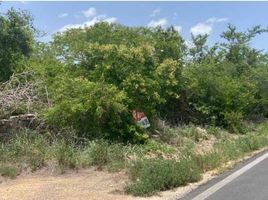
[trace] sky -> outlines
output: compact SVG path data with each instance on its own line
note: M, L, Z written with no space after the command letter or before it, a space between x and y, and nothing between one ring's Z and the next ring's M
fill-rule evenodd
M51 41L51 36L57 32L61 32L70 28L74 28L84 26L90 26L99 21L106 21L109 23L118 23L129 26L144 26L153 27L159 25L165 28L172 25L177 29L186 41L190 41L191 34L209 34L208 44L210 45L216 42L221 42L220 34L227 28L228 22L238 27L238 30L245 31L249 28L255 25L260 25L264 27L268 27L268 2L94 2L90 1L86 2L50 2L30 2L26 1L8 2L3 1L0 5L0 12L4 13L12 7L18 9L27 10L33 15L35 27L41 31L47 33L42 37L36 39L46 42ZM252 46L260 50L268 51L268 32L255 38L252 42Z

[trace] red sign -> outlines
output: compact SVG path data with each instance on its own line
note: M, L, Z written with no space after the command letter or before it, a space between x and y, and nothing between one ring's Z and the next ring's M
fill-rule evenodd
M135 121L136 122L140 121L143 117L146 117L144 113L142 112L138 112L140 111L133 110L132 113L132 115Z
M140 111L133 110L132 113L133 118L138 125L144 128L149 128L150 126L149 120L148 119L143 112L138 112Z

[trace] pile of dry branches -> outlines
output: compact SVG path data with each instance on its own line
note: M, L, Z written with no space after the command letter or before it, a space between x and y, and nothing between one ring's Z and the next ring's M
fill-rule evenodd
M35 73L27 71L22 73L17 74L13 74L9 80L7 82L0 84L0 118L3 118L11 115L15 113L16 114L22 112L26 113L30 113L34 111L33 105L41 101L37 94L37 85L41 83L33 82L32 79Z

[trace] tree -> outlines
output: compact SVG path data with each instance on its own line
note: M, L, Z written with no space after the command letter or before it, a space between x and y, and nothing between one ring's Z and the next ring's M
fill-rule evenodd
M177 31L172 26L166 29L159 27L155 28L137 27L128 27L117 24L98 23L93 26L83 29L72 29L54 36L53 46L57 51L57 56L61 57L67 68L71 69L72 73L80 71L82 76L93 82L103 82L114 85L125 92L130 100L130 108L140 110L146 113L150 117L154 116L159 105L167 103L165 99L176 99L179 95L178 85L181 84L179 80L184 52L184 48L183 40Z
M23 66L22 62L25 58L29 57L33 50L32 46L34 42L34 36L35 30L32 23L32 17L26 12L22 11L18 11L11 9L5 14L1 14L0 17L0 81L6 81L12 74L12 73L17 71L22 70Z
M206 47L207 38L208 40L208 35L200 35L194 36L192 33L191 38L192 36L192 42L193 46L189 48L189 55L194 62L201 62L208 54L209 49L207 45Z
M228 61L236 64L237 66L237 73L243 73L243 71L248 69L248 67L256 65L258 59L257 57L260 53L261 52L251 47L250 46L250 42L258 35L263 33L268 32L268 28L263 28L260 26L255 26L248 30L244 32L239 32L236 27L230 24L229 23L227 31L223 32L221 36L223 38L228 41L226 43L222 43L221 46L221 50L225 53L225 57Z

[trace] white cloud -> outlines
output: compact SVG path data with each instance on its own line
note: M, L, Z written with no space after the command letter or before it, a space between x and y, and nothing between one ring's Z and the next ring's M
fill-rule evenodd
M175 30L180 33L182 31L182 27L180 26L174 26Z
M148 25L150 27L155 27L159 26L164 27L168 25L168 23L166 19L164 18L160 18L162 19L154 20L150 21Z
M203 23L199 23L197 24L193 27L191 27L190 32L194 35L200 35L198 34L202 35L209 34L212 32L212 26L211 24Z
M91 17L95 16L97 13L97 12L96 8L92 7L91 7L87 10L82 11L83 15L88 18Z
M208 18L210 19L206 20L206 23L210 23L210 24L223 22L228 21L228 18L221 18L211 17L213 18Z
M194 35L200 35L198 34L202 35L209 34L211 33L213 29L213 25L216 23L219 23L228 21L228 18L219 18L213 17L208 19L204 22L201 22L192 27L191 26L190 32Z
M114 17L106 17L106 15L99 15L97 16L96 16L92 19L84 22L80 24L70 24L66 25L60 29L59 28L59 32L63 32L69 29L83 28L92 26L93 25L99 22L103 22L112 23L116 22L117 19Z
M158 8L158 9L153 10L152 14L149 16L154 17L155 17L160 14L161 10L161 9Z
M68 16L68 13L62 13L57 16L60 18L64 18Z

